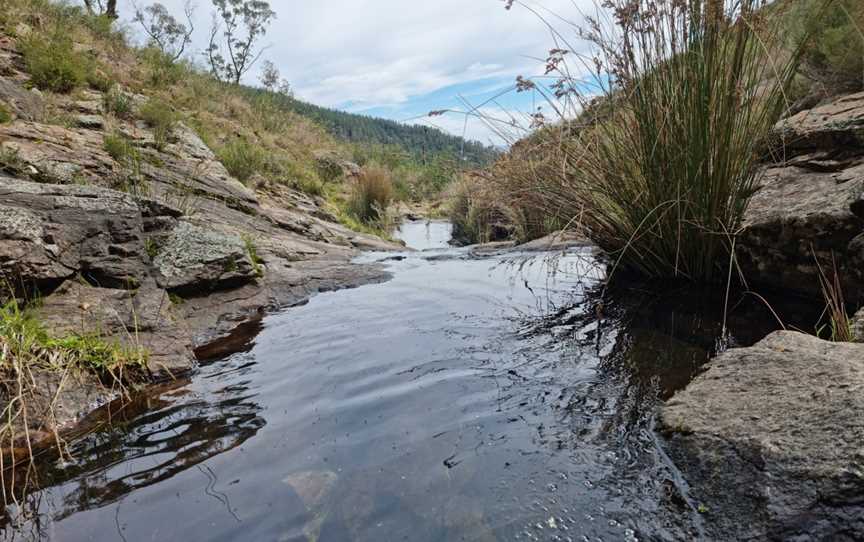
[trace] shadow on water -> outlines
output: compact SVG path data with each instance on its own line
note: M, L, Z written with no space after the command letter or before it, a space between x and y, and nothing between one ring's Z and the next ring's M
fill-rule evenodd
M242 351L203 367L191 382L141 397L118 422L73 444L71 463L44 461L38 470L42 490L31 493L23 525L3 529L6 539L57 536L68 539L266 540L383 541L648 539L674 540L699 538L701 520L652 428L658 401L684 386L719 348L750 344L778 327L770 311L753 296L736 294L724 322L723 295L682 290L662 293L640 288L616 289L599 299L601 270L589 250L577 249L562 255L488 253L479 258L468 249L444 248L437 240L444 232L413 232L429 250L400 257L369 255L364 258L385 260L394 278L386 283L319 295L306 305L264 318L254 343L246 342ZM803 308L777 303L774 307L788 323L808 329L816 318Z

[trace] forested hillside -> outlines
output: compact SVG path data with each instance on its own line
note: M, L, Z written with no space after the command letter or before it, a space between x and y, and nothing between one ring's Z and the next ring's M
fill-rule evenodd
M486 166L498 156L498 150L475 141L469 141L429 126L404 124L391 120L350 113L318 106L281 94L277 94L280 105L291 111L316 121L336 137L352 142L364 144L397 145L403 148L416 159L422 159L445 156L451 158L462 158L468 166ZM249 92L254 94L269 93L265 90L249 88Z

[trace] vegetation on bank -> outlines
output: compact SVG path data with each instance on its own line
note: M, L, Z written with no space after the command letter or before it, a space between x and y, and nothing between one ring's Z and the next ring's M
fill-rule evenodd
M557 80L548 86L520 78L516 88L541 94L560 116L553 119L535 118L540 128L516 144L483 175L469 176L451 200L454 224L464 224L468 242L485 241L495 222L509 221L512 235L531 239L564 227L580 230L609 254L616 269L628 269L649 277L707 282L727 281L733 261L729 258L747 206L759 183L760 162L772 151L772 127L785 113L828 93L864 87L864 35L860 34L864 6L854 0L783 2L704 0L634 2L615 0L607 2L611 19L589 20L585 26L555 33L561 47L551 50L546 71ZM574 36L588 43L590 54L579 54L570 41ZM593 70L588 77L573 77L587 65Z
M128 385L141 378L147 369L148 352L143 348L120 343L116 339L108 341L95 332L86 334L70 334L59 337L52 336L37 318L31 308L22 306L18 300L13 298L0 305L0 394L3 398L4 407L0 424L0 449L3 454L24 448L24 457L32 455L34 422L48 424L36 430L53 434L59 446L59 437L53 424L56 397L49 395L59 393L68 378L88 373L108 386L125 394ZM45 380L53 382L47 389L55 389L46 395Z

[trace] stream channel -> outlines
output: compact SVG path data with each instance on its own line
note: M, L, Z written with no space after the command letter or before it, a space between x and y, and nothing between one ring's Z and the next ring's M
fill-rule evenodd
M306 304L264 317L259 331L240 352L203 365L189 380L150 391L109 426L71 444L72 461L51 460L39 465L40 487L21 504L28 520L3 527L4 539L208 541L336 541L675 540L700 538L700 514L677 470L668 460L653 423L660 401L685 385L719 348L753 343L778 326L768 310L750 297L734 298L727 315L728 333L723 333L723 295L657 295L636 287L608 293L600 304L603 270L591 248L577 247L553 253L449 247L450 225L443 222L404 223L397 235L416 251L363 254L360 262L382 262L393 276L388 282L316 295Z

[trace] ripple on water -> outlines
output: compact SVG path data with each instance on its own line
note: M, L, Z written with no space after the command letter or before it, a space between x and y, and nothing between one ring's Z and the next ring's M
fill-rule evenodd
M25 507L32 516L18 530L7 524L7 539L38 534L77 539L256 540L384 541L647 539L674 540L698 535L698 517L680 493L675 470L667 462L651 426L657 399L687 382L716 345L719 317L627 292L609 299L599 320L593 260L587 251L551 258L546 255L468 257L464 250L438 248L386 262L394 276L389 282L318 295L307 304L265 318L252 348L203 367L191 380L140 398L114 425L73 445L73 462L40 464L41 491L31 493ZM427 248L449 234L429 229ZM406 241L426 234L403 230Z

